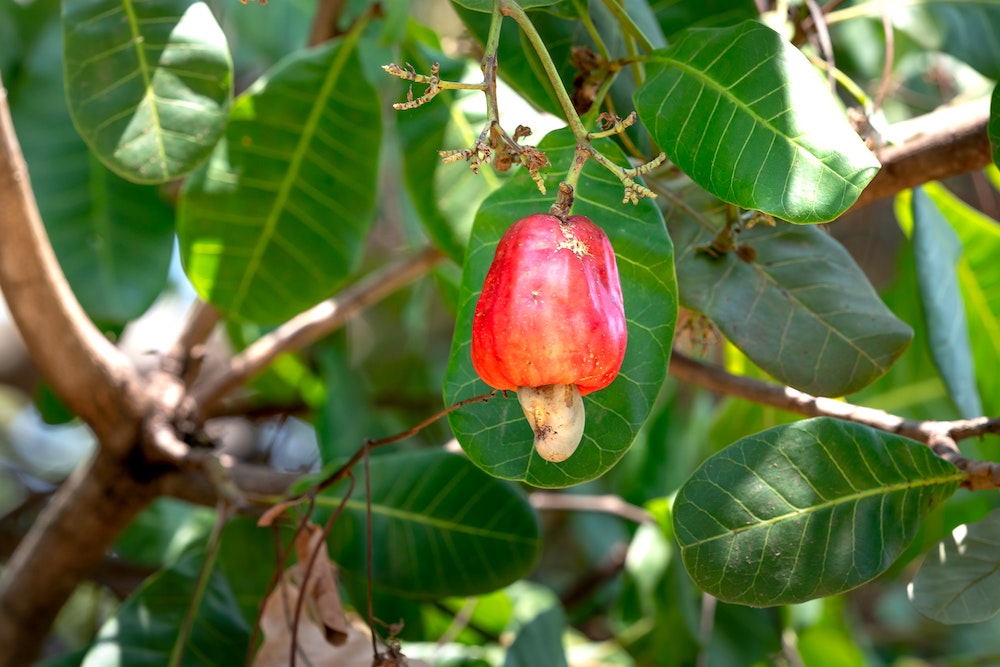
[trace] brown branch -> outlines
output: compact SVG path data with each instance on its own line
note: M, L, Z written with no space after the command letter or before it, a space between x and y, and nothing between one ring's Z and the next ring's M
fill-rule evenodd
M218 401L229 392L245 383L265 368L280 354L300 349L334 331L360 312L424 274L444 257L436 248L429 247L415 255L403 258L360 280L337 296L327 300L293 318L269 334L257 340L232 359L225 370L192 389L192 396L202 415L207 415Z
M40 652L48 630L62 606L79 584L100 570L107 548L133 519L155 497L152 487L130 474L122 462L101 449L92 463L79 468L55 495L7 563L0 585L0 667L31 665Z
M46 234L31 187L28 171L12 125L5 87L0 79L0 242L0 286L30 356L40 372L72 411L92 427L103 445L121 454L135 441L135 429L123 428L123 424L137 424L140 411L137 374L131 362L101 334L82 310L60 268Z
M565 511L590 512L610 514L634 523L649 523L654 520L645 509L629 503L624 500L619 496L610 494L602 495L589 495L553 492L534 492L529 495L529 501L534 508L540 511Z
M174 344L161 360L161 369L183 381L188 386L198 375L205 354L203 345L214 329L220 318L218 311L212 306L200 300L196 300L191 308L184 326Z
M956 442L960 440L990 434L1000 434L1000 418L983 417L950 421L923 421L907 419L879 410L829 398L813 396L789 387L731 374L718 367L700 362L674 350L669 367L670 374L679 379L705 388L717 393L737 397L809 417L828 416L869 426L876 429L904 436L928 445L935 453L970 475L963 485L972 489L1000 488L1000 464L967 459L960 454Z
M911 138L899 145L886 146L876 153L883 167L861 194L850 210L854 210L921 184L984 168L992 162L992 156L987 131L989 108L980 101L940 110L894 127L897 131L909 126Z
M308 46L315 46L328 41L341 34L339 27L340 18L347 3L345 0L321 0L316 10L308 42Z

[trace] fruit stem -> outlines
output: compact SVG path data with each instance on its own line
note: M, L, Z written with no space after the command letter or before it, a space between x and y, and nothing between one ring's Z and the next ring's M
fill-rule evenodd
M515 0L496 0L494 4L494 12L499 8L503 14L511 17L518 25L534 49L545 72L550 82L568 123L578 143L585 143L587 139L587 132L564 86L554 63L543 40L527 15Z

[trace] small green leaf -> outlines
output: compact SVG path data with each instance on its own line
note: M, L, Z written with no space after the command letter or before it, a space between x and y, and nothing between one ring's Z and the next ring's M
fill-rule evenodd
M566 626L565 614L560 606L554 605L536 616L522 626L507 652L503 667L534 667L542 664L548 667L564 667L568 666L562 639Z
M917 263L917 275L924 315L934 362L953 400L964 418L972 418L982 415L982 405L976 385L976 377L964 307L956 267L962 255L962 244L949 223L923 189L915 188L912 194L913 226L912 240Z
M621 204L622 185L614 176L592 160L585 167L577 188L573 214L588 216L605 231L614 247L621 279L628 330L627 352L618 377L609 387L585 396L586 427L579 449L563 463L548 463L534 452L532 431L515 396L498 395L487 403L475 403L449 414L450 427L472 461L493 475L542 487L563 487L588 481L605 473L626 453L651 411L665 379L677 311L672 246L656 206L644 198L637 206ZM471 323L476 303L500 238L510 225L528 215L549 210L554 195L543 196L523 170L484 202L477 215L466 255L459 312L444 389L445 402L449 405L491 390L476 374L471 361ZM552 161L546 188L553 193L573 158L576 143L568 129L548 134L539 145ZM620 151L608 140L596 145L614 160L625 162Z
M269 324L284 320L330 296L358 264L374 210L381 125L378 95L361 75L353 41L348 40L293 54L263 77L234 103L224 139L220 141L208 164L189 178L180 203L178 231L184 268L200 296L231 318Z
M154 3L129 0L78 0L62 3L66 88L70 108L78 130L102 162L124 178L141 183L158 183L172 180L189 171L208 156L223 129L232 87L232 65L224 35L205 2L186 0L161 0Z
M150 578L130 597L104 625L82 663L82 667L106 667L110 665L127 665L131 667L161 667L168 664L204 667L229 667L234 663L234 656L244 656L247 650L249 631L226 580L217 573L210 574L203 590L198 587L199 572L205 557L204 550L197 549L188 553L175 564ZM201 596L187 641L183 646L178 644L179 631L196 596ZM182 662L171 663L172 656L182 650L184 657Z
M908 594L915 607L923 614L939 622L948 624L977 623L990 619L1000 613L1000 598L996 594L1000 579L1000 511L995 510L982 520L969 525L961 525L929 552L920 569L908 587Z
M1000 262L995 261L1000 248L1000 225L994 220L964 203L938 183L928 183L922 187L936 207L952 226L960 239L963 247L962 258L958 266L958 276L969 322L968 329L974 357L977 383L985 414L993 414L1000 410L1000 373L994 372L1000 363Z
M798 223L829 221L844 213L879 169L879 164L848 123L806 58L773 30L750 20L731 28L687 29L671 47L654 52L649 62L659 66L635 94L635 105L642 121L671 160L701 186L723 200Z
M402 596L435 598L487 593L525 576L536 561L539 547L539 519L521 491L506 483L488 476L463 457L437 450L423 450L370 458L374 582L379 588ZM346 571L362 577L366 570L366 505L363 493L355 490L331 531L329 542L331 558ZM318 507L330 510L338 504L346 486L342 484L318 500Z
M777 222L774 227L761 223L740 233L738 240L746 252L727 251L714 258L706 250L717 234L710 219L696 219L677 206L667 211L667 226L678 249L677 268L682 304L709 317L727 338L762 369L784 383L815 395L840 396L857 391L883 374L904 351L912 338L912 329L889 311L847 251L830 235L815 227Z
M687 571L700 588L724 601L755 606L790 604L843 592L867 582L887 569L913 538L923 517L954 493L965 474L917 442L859 425L827 418L817 418L771 429L742 439L706 460L678 492L674 507L674 527Z

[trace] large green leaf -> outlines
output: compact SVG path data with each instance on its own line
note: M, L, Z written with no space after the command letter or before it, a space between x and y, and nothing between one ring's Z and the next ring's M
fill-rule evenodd
M29 167L36 200L58 260L76 296L89 316L103 326L120 326L144 313L166 286L174 241L174 212L155 187L132 184L108 170L94 156L72 127L63 87L59 25L53 22L41 32L24 62L21 76L11 90L12 111L20 140Z
M247 650L249 631L226 580L217 573L210 574L202 590L198 584L199 572L205 558L204 550L193 550L172 566L146 581L117 611L104 625L82 663L82 667L105 667L112 665L123 667L160 667L169 664L173 655L183 654L183 660L175 663L186 667L232 666L236 655L241 661ZM179 632L192 601L197 599L201 603L197 606L189 637L182 645L179 641Z
M678 279L683 306L707 315L730 340L761 368L788 385L816 395L840 396L859 390L884 373L906 349L913 331L887 309L847 251L830 235L815 227L777 222L774 228L761 223L740 233L738 244L748 247L744 253L726 252L714 258L707 251L717 233L707 218L696 219L678 206L666 211L667 226L678 249L677 260Z
M1000 579L1000 511L995 510L985 518L970 525L960 525L934 549L930 552L908 588L909 595L914 605L920 612L937 621L950 624L982 622L1000 613L1000 598L996 594Z
M75 124L87 143L109 168L132 181L148 183L169 181L185 174L209 155L224 126L232 87L232 66L224 34L204 2L188 0L155 0L147 3L130 0L77 0L62 3L65 60L66 90Z
M184 268L199 294L230 317L264 323L282 321L329 296L358 263L374 209L381 125L377 92L358 73L360 67L355 52L355 37L294 54L279 64L234 102L224 139L220 141L208 164L190 177L181 200L178 231Z
M539 547L539 526L537 516L521 491L480 471L465 458L438 450L424 450L372 457L370 462L374 583L381 589L405 596L434 598L479 594L495 590L526 575L535 562ZM347 572L363 577L366 571L366 504L360 481L330 533L330 557ZM339 503L347 484L342 484L319 499L320 507L328 509Z
M757 606L789 604L843 592L867 582L885 570L913 538L922 517L954 493L965 474L917 442L859 425L827 418L817 418L775 428L741 439L705 461L678 493L674 507L674 527L686 569L700 588L724 601Z
M964 307L956 267L962 255L962 247L959 238L935 204L920 187L912 191L913 226L912 241L917 262L917 275L925 321L935 364L963 418L972 418L982 415L982 406L976 385L976 377Z
M452 429L471 460L492 475L544 487L563 487L600 477L624 455L650 413L665 378L677 312L673 249L657 208L647 199L634 206L621 204L622 187L618 179L592 161L583 169L572 213L589 217L603 228L614 246L622 285L628 329L628 348L619 376L609 387L584 397L586 425L582 443L573 456L561 463L549 463L534 453L532 432L515 397L499 395L488 402L469 405L448 415ZM540 195L528 175L522 172L487 199L479 209L466 255L459 312L444 389L445 403L449 404L490 391L476 374L470 358L472 317L484 279L501 236L514 221L549 208L553 197ZM553 162L546 185L552 193L573 157L576 142L566 129L545 136L539 146ZM598 144L602 150L620 160L624 159L609 141Z
M927 7L937 26L943 26L943 34L940 39L939 48L965 62L985 76L994 80L1000 78L1000 5L994 2L928 2Z
M853 130L805 57L773 30L750 20L732 28L687 29L671 47L655 52L649 61L656 69L635 95L635 104L641 119L670 159L700 185L722 199L748 209L756 209L793 222L830 221L846 211L880 167L878 162Z
M968 328L974 357L977 384L986 414L993 414L1000 410L1000 374L994 371L1000 364L1000 264L995 260L1000 250L1000 226L996 221L964 203L939 184L929 183L922 188L955 230L962 243L962 258L958 266L959 282L969 321Z

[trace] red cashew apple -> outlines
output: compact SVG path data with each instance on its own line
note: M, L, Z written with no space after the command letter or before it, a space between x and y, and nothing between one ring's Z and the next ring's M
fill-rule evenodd
M498 390L517 390L518 399L535 434L534 445L541 457L555 463L569 458L582 438L585 416L581 396L608 386L618 374L625 354L627 331L619 275L612 245L603 230L584 216L570 216L564 223L554 215L534 214L513 224L502 237L478 300L473 321L471 355L475 371L484 382Z

